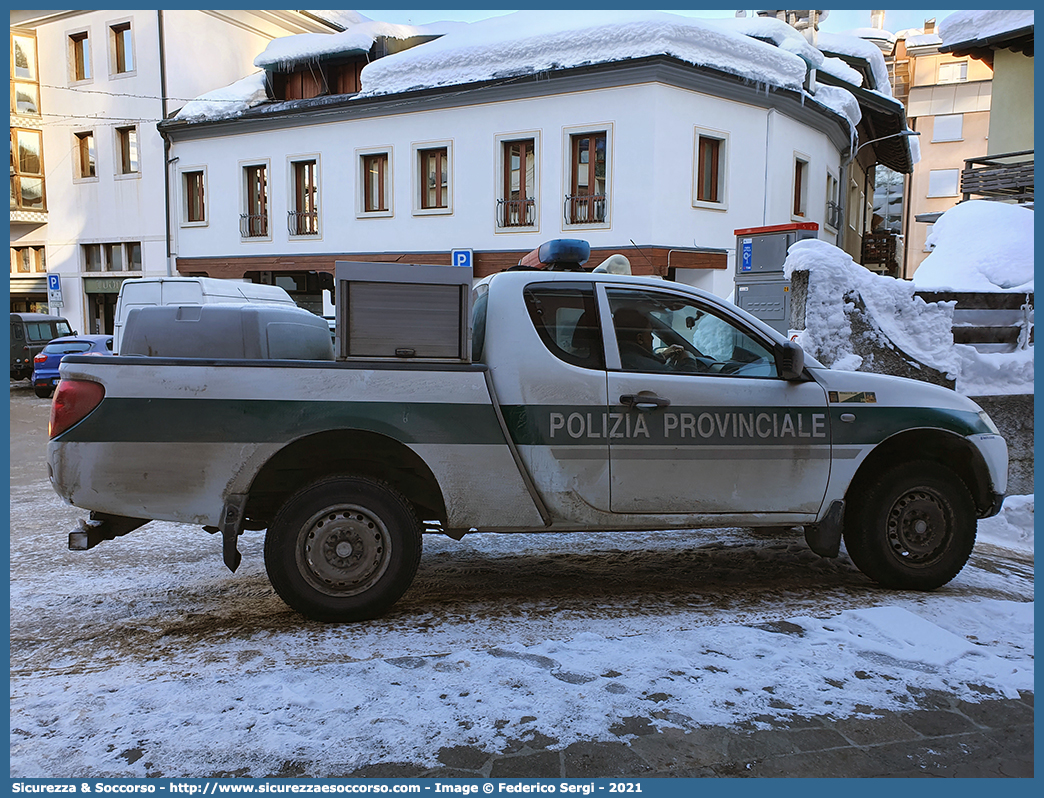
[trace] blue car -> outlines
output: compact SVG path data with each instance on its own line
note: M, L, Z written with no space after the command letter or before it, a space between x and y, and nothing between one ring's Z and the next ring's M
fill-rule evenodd
M34 359L33 385L36 395L41 398L49 398L53 393L59 381L59 366L65 355L78 354L111 356L113 347L113 335L79 335L57 338L49 342Z

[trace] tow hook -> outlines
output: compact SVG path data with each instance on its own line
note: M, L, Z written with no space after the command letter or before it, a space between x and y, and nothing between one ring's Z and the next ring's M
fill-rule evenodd
M88 519L79 519L77 528L69 533L68 548L75 551L86 551L105 541L111 540L127 534L148 523L150 519L143 519L131 518L92 511Z

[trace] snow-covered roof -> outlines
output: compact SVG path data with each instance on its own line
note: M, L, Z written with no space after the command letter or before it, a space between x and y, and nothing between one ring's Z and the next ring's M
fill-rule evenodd
M406 25L368 20L364 20L351 25L342 32L333 34L317 33L307 33L273 39L262 53L253 60L256 67L268 69L289 69L301 62L337 55L368 52L378 38L407 39L422 36L439 35L429 26Z
M850 85L858 87L863 85L863 75L853 68L840 58L832 57L825 57L818 71L826 73Z
M863 86L863 75L839 58L827 57L793 27L775 18L700 19L655 11L604 11L595 16L583 11L521 11L472 23L438 23L422 26L402 25L373 21L355 12L307 12L346 29L335 34L302 34L273 40L253 63L266 71L291 69L300 64L343 54L367 52L379 36L394 39L429 38L428 42L374 60L362 70L359 97L374 97L530 75L548 71L665 55L702 67L730 74L754 84L795 91L846 120L853 129L862 117L860 101L844 88ZM263 86L255 76L203 96L185 106L178 119L226 118L266 101ZM821 46L831 52L868 61L878 85L869 90L890 101L891 93L883 57L876 45L852 36L820 34ZM819 69L843 85L818 86L814 95L805 95L803 87L809 68Z
M227 86L206 93L186 104L176 115L176 119L199 119L204 118L213 119L234 116L267 100L265 85L265 73L261 71L248 76Z
M1034 12L1030 10L967 10L955 12L943 19L939 26L939 32L944 46L952 47L958 44L987 40L1026 29L1034 26Z
M788 25L774 19L702 20L661 12L605 11L593 16L589 11L521 12L474 22L427 44L373 62L362 71L362 96L372 96L539 73L543 71L667 54L698 66L714 68L753 82L799 90L804 80L808 63L819 65L823 56ZM772 45L752 36L772 40Z
M909 35L905 38L907 50L918 47L939 46L944 42L937 33L916 33L918 34Z
M870 41L881 41L886 43L890 47L896 43L897 35L882 29L868 27L847 30L843 35L847 35Z
M868 62L875 85L867 88L888 97L892 96L890 81L887 66L880 48L871 42L848 33L836 34L820 31L818 35L818 48L826 53L862 59Z
M319 18L344 30L359 24L372 21L371 19L353 10L307 10L306 13Z

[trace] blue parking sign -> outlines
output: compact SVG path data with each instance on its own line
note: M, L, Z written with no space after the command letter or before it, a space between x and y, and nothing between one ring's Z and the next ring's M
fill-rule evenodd
M48 284L48 289L52 291L61 291L60 280L60 276L57 274L47 274Z
M473 251L470 249L459 249L451 251L451 266L465 267L469 269L473 269Z

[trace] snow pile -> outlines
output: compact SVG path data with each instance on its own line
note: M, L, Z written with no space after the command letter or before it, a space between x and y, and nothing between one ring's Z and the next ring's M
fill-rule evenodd
M939 33L945 45L951 46L964 42L986 39L1000 35L1017 31L1034 25L1034 12L1030 10L966 10L956 12L943 19L939 26Z
M788 280L795 271L808 271L808 295L805 313L806 328L797 341L815 357L833 368L856 371L862 364L864 359L853 351L853 333L850 316L856 311L855 296L861 298L876 329L866 334L874 337L870 345L886 347L893 344L912 357L954 378L959 368L959 361L953 349L952 323L954 303L927 303L915 296L913 283L878 275L855 263L848 254L825 241L811 239L796 243L790 248L784 268Z
M208 92L189 102L177 113L176 118L181 119L206 118L222 118L236 115L267 100L265 85L265 72L257 72L225 87Z
M751 81L800 91L806 72L806 60L819 63L823 57L798 35L785 32L786 23L759 25L755 28L781 45L767 44L742 33L752 22L740 20L741 28L726 21L701 20L658 12L600 11L595 17L589 11L539 12L524 11L472 23L439 39L371 63L362 71L363 96L391 94L412 90L485 81L566 68L666 54L696 65L718 69Z
M934 249L913 274L912 280L918 289L984 292L1032 292L1034 284L1034 211L1021 206L985 200L969 200L947 210L935 223L926 243Z
M988 519L983 519L978 522L977 541L1019 551L1031 553L1034 551L1034 495L1026 496L1009 496L1005 500L1000 514Z
M968 345L955 345L954 350L959 360L959 366L956 390L967 396L1008 395L1034 393L1034 346L1008 353L983 353Z
M353 25L342 32L334 34L318 33L309 33L277 38L271 41L263 52L255 58L254 65L260 68L290 70L295 64L325 56L355 52L368 52L378 37L401 39L433 34L427 27L366 20Z
M910 282L877 275L858 265L843 251L819 239L799 242L790 249L785 267L787 277L795 271L810 272L805 329L797 340L809 353L833 368L855 370L863 366L863 358L855 352L850 314L855 311L854 294L860 296L879 335L870 345L896 345L908 355L956 380L956 391L969 396L1033 393L1034 350L1031 345L1009 353L983 353L968 345L954 345L952 331L954 302L927 304L913 293L917 290L945 290L975 292L1033 292L1034 283L1033 212L1027 208L990 201L968 201L948 210L936 223L929 240L936 247L919 268Z

